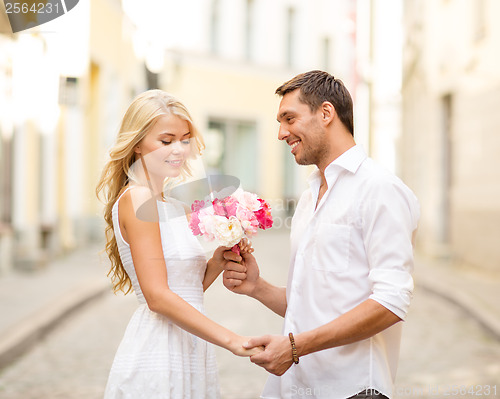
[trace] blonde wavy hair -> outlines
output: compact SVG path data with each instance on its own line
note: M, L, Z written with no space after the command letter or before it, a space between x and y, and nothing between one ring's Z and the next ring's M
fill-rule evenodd
M104 204L104 218L106 222L105 234L106 238L105 250L111 262L111 268L107 276L111 276L114 294L121 290L125 295L133 290L130 279L125 270L121 261L113 228L112 209L123 189L128 183L133 181L132 166L136 160L134 149L149 132L159 117L167 115L174 115L186 121L189 125L191 136L191 157L201 156L201 151L205 148L203 139L199 132L194 125L187 109L180 101L171 95L161 90L150 90L141 94L134 99L124 115L115 143L109 152L109 159L105 165L96 188L96 195ZM181 181L191 175L191 170L187 161L182 168L180 176L176 180ZM164 184L169 184L172 179L167 178Z

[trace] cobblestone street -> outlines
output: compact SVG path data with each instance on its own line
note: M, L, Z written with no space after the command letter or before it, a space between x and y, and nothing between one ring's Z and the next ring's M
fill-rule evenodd
M359 397L398 399L500 399L500 89L500 0L132 0L0 1L0 399L103 399L108 381L112 399L166 399L179 390L180 399L259 399L263 392L278 391L281 399L345 399ZM216 246L236 242L249 237L264 283L249 269L249 280L239 290L251 293L286 317L286 321L257 300L225 289L220 271L228 267ZM264 347L263 356L253 355L253 361L285 377L280 379L238 353L257 353ZM237 279L246 276L238 266L226 276ZM119 286L130 294L112 293ZM255 351L242 349L251 341Z
M395 399L411 398L422 399L449 397L470 398L480 396L488 398L500 397L500 342L494 340L458 308L442 299L417 288L408 320L405 324ZM128 321L136 306L134 296L115 296L110 293L92 302L67 319L38 345L17 362L0 373L0 398L5 399L96 399L101 398L113 357ZM267 333L280 333L281 319L255 301L228 292L218 280L206 295L206 311L213 319L241 334L256 335ZM253 399L258 397L266 379L266 372L251 363L245 358L238 358L218 347L217 352L222 394L224 399ZM261 269L264 277L278 284L285 284L288 264L287 255L276 263L276 250L288 255L287 237L283 234L267 233L254 240L257 258L261 260Z
M483 397L492 398L500 397L500 342L494 339L473 320L459 308L437 296L417 288L409 315L404 327L400 360L396 382L396 392L395 399L401 399L411 397L423 399L453 397L464 398Z

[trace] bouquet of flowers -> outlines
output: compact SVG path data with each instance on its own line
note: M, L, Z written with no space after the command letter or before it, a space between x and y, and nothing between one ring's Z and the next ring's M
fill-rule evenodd
M203 236L210 241L217 240L222 246L232 247L232 251L239 254L240 252L238 244L245 236L251 236L256 234L259 228L264 230L268 228L272 227L273 221L269 204L265 200L261 199L255 194L238 189L233 194L222 199L217 198L211 201L195 201L191 206L192 213L189 225L194 235L198 235Z

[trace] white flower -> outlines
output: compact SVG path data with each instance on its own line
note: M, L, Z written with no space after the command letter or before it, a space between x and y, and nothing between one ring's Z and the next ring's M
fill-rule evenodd
M215 216L214 213L213 207L208 207L200 210L199 215L199 221L200 219L199 227L201 234L211 241L215 239L216 214Z
M258 200L258 196L256 194L244 191L240 188L231 195L238 201L240 205L246 208L250 211L255 212L261 208L261 204Z
M215 228L215 236L222 246L232 247L241 241L244 236L244 231L238 219L233 216L228 219L226 217L218 216L214 216Z

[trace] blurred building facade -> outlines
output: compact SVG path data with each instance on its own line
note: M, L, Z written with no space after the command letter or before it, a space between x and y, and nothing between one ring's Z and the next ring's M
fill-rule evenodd
M278 126L276 116L279 100L274 94L276 87L298 73L313 69L328 70L344 80L351 89L355 83L356 1L304 0L194 0L183 2L163 1L92 0L80 3L65 16L26 31L11 34L4 11L0 9L0 187L0 270L7 270L14 266L30 269L36 268L52 257L103 236L101 206L95 198L94 189L108 150L115 138L123 113L133 97L147 88L161 88L177 96L188 106L207 143L205 169L239 176L245 189L252 190L274 202L276 212L286 213L302 191L309 169L297 167L286 145L277 140Z
M352 83L355 79L354 58L354 23L350 17L356 10L356 1L306 0L278 0L271 2L264 0L192 0L185 2L163 2L159 9L155 16L144 10L144 4L132 1L123 1L125 11L135 23L137 44L142 42L143 56L147 65L158 74L158 86L182 99L191 111L206 140L205 166L208 171L234 175L240 178L244 188L257 193L271 200L290 199L292 203L301 192L309 170L297 167L286 145L277 140L278 125L275 119L280 99L273 93L279 85L297 74L312 69L328 70Z
M355 133L356 142L364 147L366 152L378 162L396 174L401 175L399 155L395 145L401 134L401 87L402 75L401 71L402 55L402 0L394 0L390 2L383 0L357 0L355 13L350 17L354 24L355 45L356 51L354 69L355 73L351 91L354 97Z
M118 0L94 0L81 3L65 16L43 25L12 35L5 13L0 12L0 149L0 271L6 271L13 267L31 270L41 267L52 257L102 236L101 208L95 198L95 187L106 151L107 134L114 135L123 109L133 96L146 88L146 76L143 63L134 56L130 31Z
M500 165L498 159L500 148L500 115L497 110L500 103L500 30L495 17L500 14L500 2L493 0L405 0L404 5L405 38L403 76L403 137L400 144L402 174L421 200L422 214L419 234L420 246L427 253L443 256L488 270L500 270Z

